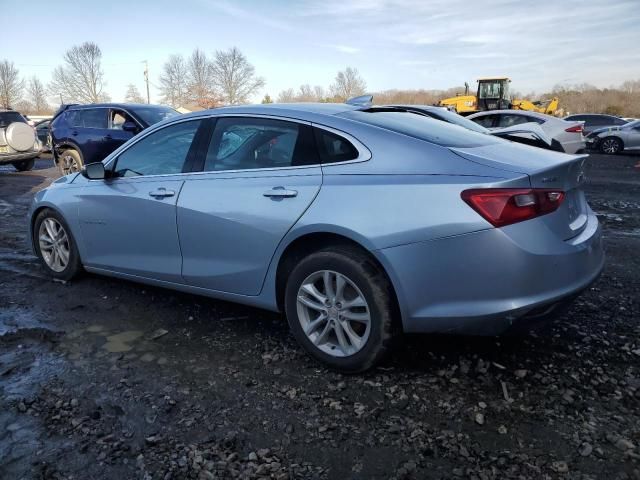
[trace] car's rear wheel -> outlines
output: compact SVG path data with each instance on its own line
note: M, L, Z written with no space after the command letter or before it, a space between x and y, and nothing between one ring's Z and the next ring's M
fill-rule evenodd
M621 140L615 137L606 137L601 141L600 145L600 149L602 153L609 154L615 154L619 153L622 149L623 145Z
M394 307L392 291L386 275L364 252L347 247L336 247L322 250L307 256L290 273L285 292L285 310L290 327L297 340L310 355L330 367L348 373L364 371L375 365L388 353L395 333L393 321Z
M22 172L31 170L34 166L35 162L35 159L29 159L31 160L26 160L12 163L13 167L18 171Z
M45 209L39 213L34 223L33 234L33 243L35 250L43 265L53 277L63 280L69 280L79 273L82 268L79 255L75 241L67 224L60 214L50 209Z
M58 165L61 175L67 175L71 173L80 172L83 166L83 162L81 157L79 153L74 149L68 149L61 152L58 156Z

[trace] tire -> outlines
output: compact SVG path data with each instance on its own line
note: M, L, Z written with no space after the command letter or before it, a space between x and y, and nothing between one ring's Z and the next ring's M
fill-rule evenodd
M15 169L20 172L29 171L33 169L35 163L35 159L29 159L31 160L26 160L17 162L13 162L12 164Z
M395 312L392 288L384 272L364 253L356 248L337 246L327 248L309 255L300 261L289 274L285 292L285 313L293 335L310 356L331 368L346 373L358 373L369 369L381 361L390 350L397 333L393 317ZM337 290L337 275L343 276L344 294L340 296L346 304L355 302L359 296L365 299L366 306L346 307L339 302L330 306L307 291L300 290L305 285L318 285L315 293L326 294L324 274L331 278L333 292ZM310 329L312 323L320 321L305 312L321 315L317 308L322 302L325 306L324 321L316 328ZM300 295L315 302L313 310L298 301ZM348 320L345 316L367 316L368 312L369 324L354 320ZM343 339L350 348L346 351L339 345L338 330L342 332ZM360 339L357 343L352 341L353 335ZM305 332L305 327L310 330L309 335ZM321 338L326 339L325 343L320 342ZM317 283L312 283L316 277Z
M599 147L602 154L616 154L623 150L623 146L622 141L616 137L606 137L601 140Z
M82 269L81 261L76 244L68 225L62 216L55 211L50 209L44 209L38 215L35 220L32 235L32 239L35 251L41 262L50 275L58 279L68 281L77 275ZM61 261L57 264L54 260L54 249L58 255L58 259L64 260L64 256L59 255L60 250L49 240L44 240L43 237L47 237L52 238L51 229L47 228L47 225L53 229L53 233L59 233L54 236L57 240L61 240L60 230L55 227L55 225L61 228L64 232L66 239L59 242L57 246L67 251L67 262ZM52 245L51 250L45 248L45 245Z
M74 149L70 148L63 151L58 155L57 163L61 175L67 175L71 173L80 172L84 164L83 163L80 153Z

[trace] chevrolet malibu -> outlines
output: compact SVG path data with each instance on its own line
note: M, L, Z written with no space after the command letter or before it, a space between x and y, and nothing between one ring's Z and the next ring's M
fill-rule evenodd
M548 316L596 279L604 262L600 227L583 194L585 156L573 156L516 144L404 110L333 104L277 105L220 108L173 118L149 128L114 151L102 162L87 165L81 173L68 174L37 194L30 211L30 237L36 253L52 277L68 280L83 270L284 312L295 338L309 354L330 367L349 372L362 371L378 363L401 332L458 332L495 335L517 322Z

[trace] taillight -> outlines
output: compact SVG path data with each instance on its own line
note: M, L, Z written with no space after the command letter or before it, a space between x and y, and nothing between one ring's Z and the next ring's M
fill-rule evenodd
M579 133L583 132L583 126L581 125L578 125L570 127L566 129L565 128L565 132L574 133Z
M500 227L530 219L553 212L559 207L564 198L564 192L551 189L489 189L474 189L463 191L461 195L462 199L491 224L496 227Z

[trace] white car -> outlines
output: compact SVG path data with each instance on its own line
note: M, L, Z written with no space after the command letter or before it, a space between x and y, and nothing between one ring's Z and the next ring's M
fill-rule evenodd
M548 115L535 112L518 110L495 110L491 111L479 112L466 117L469 119L491 130L499 128L504 128L526 123L537 123L556 145L558 150L571 154L577 153L584 150L586 145L583 133L583 122L579 121L568 121Z

